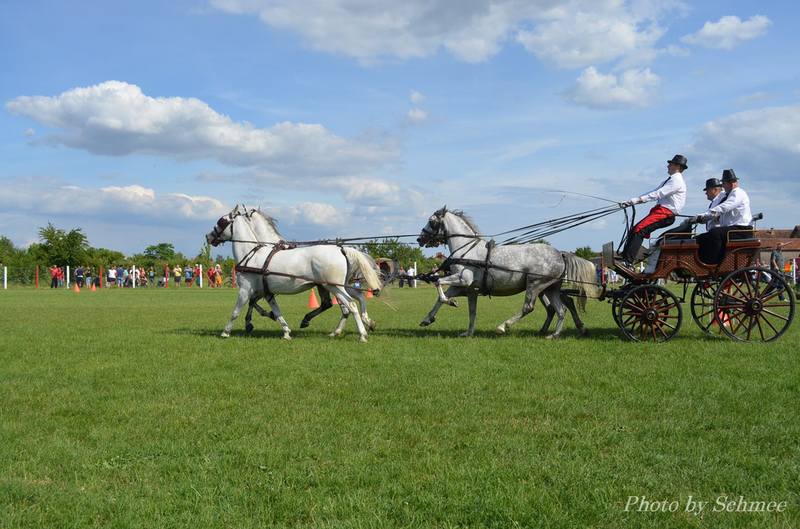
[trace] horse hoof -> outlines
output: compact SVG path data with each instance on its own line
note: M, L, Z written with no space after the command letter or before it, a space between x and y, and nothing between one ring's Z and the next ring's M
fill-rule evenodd
M290 334L287 333L283 335L282 339L287 340L292 340L292 338Z
M561 337L557 334L551 334L546 337L547 340L557 340Z
M458 307L458 302L454 299L448 299L445 303L453 307Z
M358 341L361 343L367 343L367 337L364 335L360 335Z
M342 336L343 333L341 332L332 331L328 336L331 338L337 338L341 336Z
M588 329L584 328L583 327L580 331L580 337L586 337L590 334L589 333Z
M424 327L426 327L432 324L433 322L434 321L424 320L420 322L419 326Z
M245 332L249 334L254 330L254 325L253 327L252 323L247 323L245 327Z
M304 319L305 320L302 320L299 326L301 327L299 328L307 328L310 324L310 322Z
M375 331L377 327L377 323L375 321L371 320L370 320L368 324L368 329L371 331Z
M499 325L495 330L496 334L501 335L505 334L506 332L506 327L503 325Z
M220 336L222 338L228 338L230 337L230 333L225 331L223 331Z
M460 334L459 333L459 337L464 338L469 338L473 336L473 334L468 331L465 332Z

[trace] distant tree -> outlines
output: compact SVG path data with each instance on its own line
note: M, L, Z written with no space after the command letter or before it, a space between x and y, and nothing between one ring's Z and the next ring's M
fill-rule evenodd
M87 238L81 228L75 228L67 232L48 223L47 226L39 229L39 234L41 242L41 250L49 264L75 266L83 262L86 258L89 247Z
M176 256L176 251L172 243L162 243L164 242L149 246L143 252L144 257L153 261L153 262L160 261L172 261Z
M584 246L576 249L575 251L575 255L582 258L589 260L593 258L598 256L599 254L595 252L588 246Z
M11 240L4 236L0 236L0 262L5 263L9 261L16 253L16 250Z

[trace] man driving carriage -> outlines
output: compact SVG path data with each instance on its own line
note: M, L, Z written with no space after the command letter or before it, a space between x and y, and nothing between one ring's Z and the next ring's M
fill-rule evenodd
M625 207L655 200L657 203L644 218L635 225L629 234L623 250L622 257L628 266L637 261L639 251L645 238L649 237L651 233L657 229L669 226L674 223L675 217L684 206L686 199L686 187L682 172L688 168L687 160L685 156L677 154L667 162L669 177L665 180L654 190L638 197L634 197L622 203Z

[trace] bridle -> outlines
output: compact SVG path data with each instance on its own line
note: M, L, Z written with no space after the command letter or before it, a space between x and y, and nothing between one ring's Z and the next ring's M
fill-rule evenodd
M227 228L231 227L236 217L243 216L250 219L255 211L256 210L246 210L242 211L237 208L237 209L231 212L227 215L219 218L210 234L212 238L208 241L213 247L224 242L221 238ZM252 227L248 226L252 233ZM253 234L255 239L255 234Z

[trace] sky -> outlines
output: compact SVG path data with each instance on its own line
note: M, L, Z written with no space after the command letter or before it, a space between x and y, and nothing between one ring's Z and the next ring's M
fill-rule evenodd
M705 210L704 181L733 167L751 198L753 211L766 215L760 227L794 227L800 219L791 197L800 197L800 68L800 8L796 2L564 0L185 0L136 2L4 0L0 8L0 233L22 247L38 240L37 230L49 222L62 229L83 228L91 245L133 253L164 241L190 256L198 252L215 221L239 203L261 208L277 219L283 236L296 240L418 233L431 213L442 206L466 211L487 235L608 204L573 192L621 201L651 190L666 177L666 161L679 152L688 157L686 215ZM624 218L619 214L548 238L566 251L620 239Z

